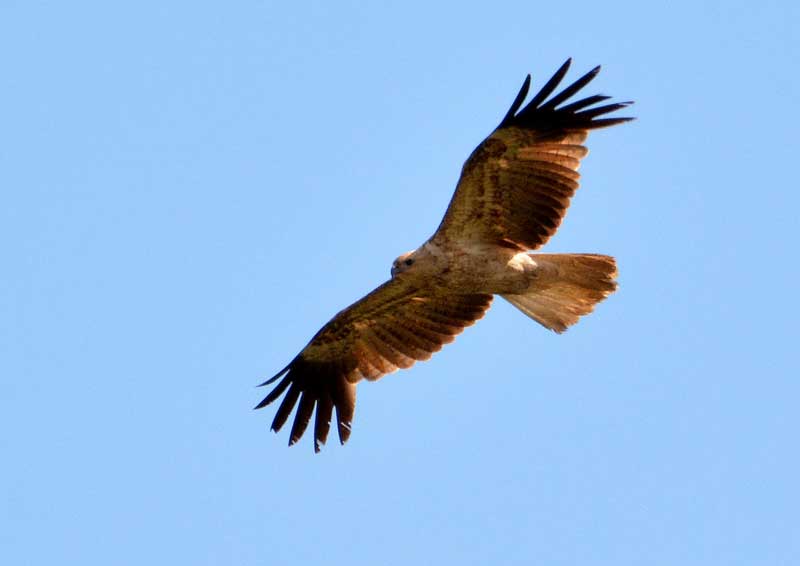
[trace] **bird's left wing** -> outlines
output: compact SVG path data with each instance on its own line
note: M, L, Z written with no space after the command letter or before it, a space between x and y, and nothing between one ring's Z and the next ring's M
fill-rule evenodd
M344 443L349 438L355 403L355 384L362 379L375 380L398 369L411 367L416 361L427 360L445 344L453 341L456 335L482 317L491 304L492 295L447 293L432 295L430 289L422 291L411 285L400 275L385 283L349 307L339 313L320 330L290 364L263 385L282 379L256 408L266 407L286 392L270 427L277 432L284 425L299 399L299 404L290 434L290 446L298 441L305 431L315 408L314 443L316 452L326 440L335 407L340 441Z
M535 249L543 245L555 232L562 220L578 185L578 167L587 150L583 144L591 130L612 126L632 119L625 117L601 117L627 106L629 102L596 105L610 97L602 95L589 96L573 102L568 101L598 74L600 67L595 68L555 95L550 97L566 74L570 64L569 59L523 108L530 84L529 76L506 115L494 132L476 148L465 163L460 180L444 217L432 240L437 243L455 240L504 246L525 250Z

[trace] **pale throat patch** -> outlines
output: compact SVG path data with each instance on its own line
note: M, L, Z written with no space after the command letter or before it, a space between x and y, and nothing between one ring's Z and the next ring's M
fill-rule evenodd
M443 255L439 246L430 242L427 242L422 245L420 249L435 257Z

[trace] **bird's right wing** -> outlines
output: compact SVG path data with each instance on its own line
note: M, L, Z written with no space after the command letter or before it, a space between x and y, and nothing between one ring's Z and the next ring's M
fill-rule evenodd
M490 305L493 295L446 293L432 295L429 288L423 292L406 282L401 274L385 283L337 315L323 327L289 365L262 386L283 378L256 408L262 408L274 401L288 390L276 413L271 428L276 432L281 429L299 399L299 404L290 435L290 446L302 436L316 407L314 434L316 452L327 439L332 413L336 409L339 437L342 444L348 439L355 406L355 384L362 379L375 380L398 369L411 367L416 361L427 360L445 344L452 342L456 335L482 317Z

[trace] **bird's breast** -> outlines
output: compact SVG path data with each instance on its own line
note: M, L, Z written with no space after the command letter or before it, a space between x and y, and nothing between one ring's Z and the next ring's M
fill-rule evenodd
M436 284L450 288L461 293L487 293L498 294L519 292L528 286L530 279L530 271L535 270L536 265L527 254L499 247L478 246L474 247L463 246L454 249L448 253L442 253L437 264Z

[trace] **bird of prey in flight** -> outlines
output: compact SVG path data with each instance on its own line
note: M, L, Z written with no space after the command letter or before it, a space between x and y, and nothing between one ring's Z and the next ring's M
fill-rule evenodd
M427 359L484 315L497 294L541 325L560 334L615 290L616 264L612 257L595 254L533 254L556 232L579 185L577 168L589 150L583 145L590 130L613 126L633 118L606 116L632 103L626 102L597 105L610 97L597 95L569 101L600 72L599 65L551 97L569 69L569 59L524 107L530 84L530 74L497 128L475 149L463 165L459 182L439 227L423 245L394 259L389 280L333 317L284 369L261 385L278 383L256 408L266 407L285 393L270 428L278 433L297 404L289 444L295 444L305 432L315 408L314 447L317 452L327 439L334 409L341 444L348 440L354 415L356 384L363 379L372 380Z

